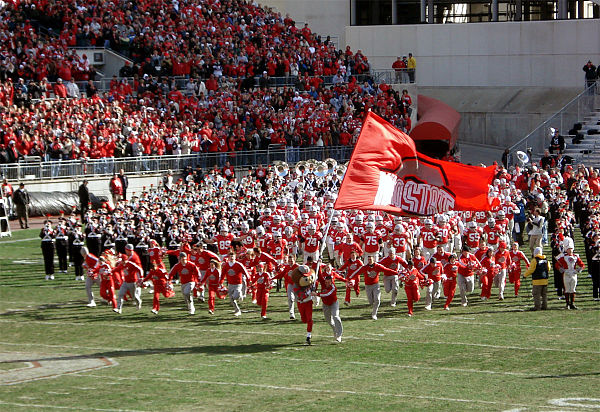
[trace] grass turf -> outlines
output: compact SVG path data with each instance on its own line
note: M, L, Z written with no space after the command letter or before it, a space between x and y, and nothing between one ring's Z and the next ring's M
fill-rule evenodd
M436 301L431 312L423 310L423 300L417 304L414 318L408 318L403 290L398 308L389 307L389 295L383 293L379 321L372 321L364 293L349 306L340 308L345 332L343 344L334 343L330 327L324 323L320 307L314 310L313 346L304 346L305 326L299 320L289 321L284 293L272 293L266 322L260 319L260 308L244 300L242 318L235 318L227 301L218 301L215 316L208 315L205 304L198 303L196 316L188 316L178 288L176 298L164 299L158 316L150 313L152 296L144 291L142 311L136 311L132 303L126 304L120 317L104 304L87 309L83 282L75 282L71 267L69 275L57 274L55 281L45 281L39 242L36 230L25 230L0 241L0 356L19 356L18 360L0 362L0 377L24 365L23 361L70 361L108 358L113 366L70 373L68 368L49 371L55 377L0 386L0 410L204 410L415 410L572 410L588 406L599 406L600 352L598 325L600 304L591 300L591 283L585 271L579 277L578 311L566 311L552 292L549 311L527 312L532 305L530 280L525 280L519 297L512 297L512 285L507 285L506 300L481 302L474 292L467 308L461 307L458 292L449 313L442 310L443 301ZM343 285L337 296L343 301Z

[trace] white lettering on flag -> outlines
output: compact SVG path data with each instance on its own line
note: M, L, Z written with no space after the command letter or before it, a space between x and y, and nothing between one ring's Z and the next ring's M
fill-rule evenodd
M374 200L374 205L386 206L390 205L392 201L392 197L394 193L394 188L396 184L397 178L398 178L396 174L380 171L380 174L378 190Z

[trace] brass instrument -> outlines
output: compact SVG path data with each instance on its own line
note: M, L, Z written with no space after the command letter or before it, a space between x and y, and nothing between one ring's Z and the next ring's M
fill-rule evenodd
M316 165L314 172L314 175L318 177L324 177L329 174L328 165L324 162L317 162Z
M336 168L338 164L336 160L332 158L329 158L324 161L324 162L327 168L327 172L328 174L332 174L335 173L336 169Z
M275 174L280 177L284 177L288 175L289 173L289 165L285 162L278 162L278 163L275 167Z
M317 167L318 162L314 159L310 159L306 161L306 162L309 172L310 173L314 173Z
M335 173L339 179L343 179L345 175L347 168L347 166L345 165L338 165L335 170Z
M305 176L309 173L309 169L306 161L301 161L296 164L295 171L298 176Z

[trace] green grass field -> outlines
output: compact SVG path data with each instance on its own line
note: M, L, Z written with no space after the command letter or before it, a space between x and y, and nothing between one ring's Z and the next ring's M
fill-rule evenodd
M600 303L592 301L590 281L585 272L581 274L577 299L578 311L563 310L563 303L552 294L549 312L530 312L530 280L525 280L520 297L482 302L473 294L470 306L462 308L458 296L449 312L441 311L443 304L438 300L430 313L423 309L423 300L417 304L414 318L407 318L403 291L398 308L389 307L389 296L383 292L379 321L372 321L366 298L353 299L352 308L341 308L345 341L335 344L330 327L324 323L320 307L314 313L313 346L304 346L305 324L287 319L287 304L282 293L272 293L267 321L261 321L259 308L244 300L242 318L234 318L227 301L218 301L216 316L208 315L205 304L198 304L196 316L188 316L179 289L175 298L164 300L158 317L150 313L152 297L146 291L141 312L129 303L119 317L105 304L87 309L83 282L74 282L74 274L58 274L56 281L45 281L39 240L16 241L36 237L37 230L17 231L12 238L0 240L0 384L0 410L132 410L141 411L356 410L490 410L521 410L534 411L587 410L600 407ZM512 295L512 285L507 286L507 296Z

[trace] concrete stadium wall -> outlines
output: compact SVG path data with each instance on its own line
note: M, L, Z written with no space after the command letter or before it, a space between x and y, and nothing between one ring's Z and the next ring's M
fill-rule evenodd
M329 35L338 38L338 48L345 49L346 44L345 35L345 27L350 24L350 4L348 0L264 0L259 3L274 8L284 16L287 14L298 23L296 27L302 28L304 23L308 23L313 33L320 34L324 40Z
M509 87L419 87L419 93L438 99L448 104L461 114L461 123L459 131L459 143L471 143L506 148L517 142L579 94L580 89L574 88L531 88ZM566 125L567 130L573 125Z
M77 191L84 179L84 177L73 179L61 179L41 181L24 181L28 191L33 192L68 192ZM128 176L129 180L128 196L130 196L135 192L139 194L145 185L149 189L151 185L155 186L162 184L162 175L142 175L140 176ZM109 186L110 176L104 176L102 177L85 177L88 181L88 187L90 192L98 196L110 196Z
M383 26L346 26L346 40L353 50L361 49L368 57L374 69L389 69L397 56L412 52L417 61L417 82L422 86L510 86L575 87L583 89L584 83L583 65L590 59L597 64L600 54L600 25L597 20L565 20L557 21L513 22L424 25Z

